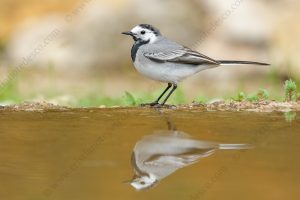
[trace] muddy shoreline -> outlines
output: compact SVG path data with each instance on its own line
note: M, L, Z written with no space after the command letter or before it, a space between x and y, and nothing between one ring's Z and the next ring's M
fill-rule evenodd
M214 111L237 111L260 112L281 112L300 111L300 101L296 102L287 102L265 101L252 102L246 101L239 102L235 101L228 102L222 101L216 101L211 103L205 104L194 102L190 104L186 105L167 105L160 109L179 110L191 110ZM98 110L105 109L129 109L133 108L144 109L155 109L148 106L143 107L139 106L130 106L126 107L120 106L107 107L102 105L98 107L77 108L64 106L56 105L46 102L25 102L27 103L18 104L14 105L0 106L0 111L12 111L10 112L19 111L37 112L58 111L81 110L100 109Z

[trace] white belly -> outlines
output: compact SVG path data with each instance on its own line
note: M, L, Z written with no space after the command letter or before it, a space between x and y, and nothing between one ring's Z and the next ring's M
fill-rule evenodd
M138 72L147 77L151 79L163 82L167 82L176 83L176 84L184 79L197 73L198 72L208 68L208 66L195 66L180 64L173 63L169 63L143 62L145 64L141 64L137 59L134 63L134 65Z

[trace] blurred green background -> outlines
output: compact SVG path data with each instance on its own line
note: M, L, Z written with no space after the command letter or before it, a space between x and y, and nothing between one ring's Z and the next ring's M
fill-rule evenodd
M240 91L250 96L262 88L267 90L271 99L284 100L284 90L283 85L285 80L291 78L300 84L300 55L300 29L298 25L300 2L295 0L284 0L278 1L272 0L232 0L228 1L216 0L192 0L188 1L172 0L114 0L110 1L98 0L67 0L63 1L53 0L26 0L20 1L0 0L0 105L4 105L26 101L46 101L57 104L71 106L96 106L133 105L154 100L166 84L152 81L137 73L132 64L130 57L130 51L133 41L121 35L121 31L126 31L141 23L149 23L159 28L163 34L208 56L217 59L251 60L271 63L271 67L251 66L223 67L204 71L180 84L179 89L171 99L169 103L190 103L194 101L207 101L211 99L222 98L226 99L237 98Z

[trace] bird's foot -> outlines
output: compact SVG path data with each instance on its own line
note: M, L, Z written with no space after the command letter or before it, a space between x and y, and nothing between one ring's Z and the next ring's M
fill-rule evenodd
M161 104L157 102L153 102L151 103L141 104L141 107L150 106L152 108L166 108L173 109L177 107L174 105L165 104Z
M152 106L154 108L163 108L165 106L162 104L157 104Z
M152 103L141 104L142 107L144 107L148 106L152 108L161 108L165 106L163 104L159 104L159 103L154 102Z
M157 105L161 105L157 102L151 102L153 103L149 103L141 104L141 108L142 107L148 106L153 107Z
M157 108L164 108L171 109L175 109L178 107L176 105L164 104L158 104L152 107Z

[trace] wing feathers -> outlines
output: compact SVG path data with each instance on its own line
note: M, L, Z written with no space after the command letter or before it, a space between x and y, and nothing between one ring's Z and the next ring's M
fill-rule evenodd
M217 65L221 64L217 61L197 52L185 47L182 48L170 51L149 53L144 53L144 56L152 60L159 62L169 62L185 64L197 65L206 64L212 64Z
M171 49L165 48L161 49L159 48L155 51L147 53L145 52L142 54L147 58L157 62L167 62L185 64L194 65L198 66L199 65L230 65L245 64L250 65L248 64L257 65L270 65L266 63L265 63L249 61L245 61L223 60L215 60L202 54L187 47L181 46L180 46L176 48L169 48Z

